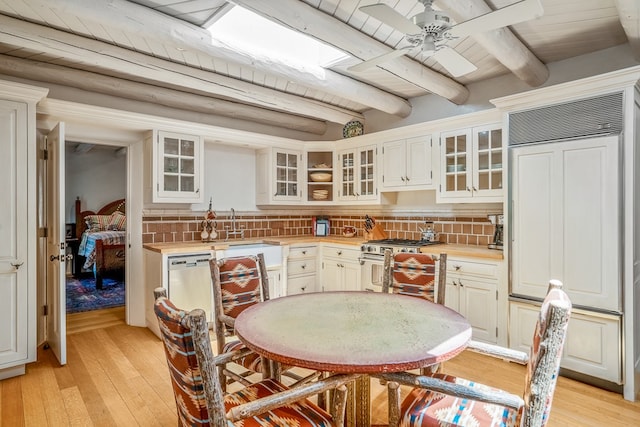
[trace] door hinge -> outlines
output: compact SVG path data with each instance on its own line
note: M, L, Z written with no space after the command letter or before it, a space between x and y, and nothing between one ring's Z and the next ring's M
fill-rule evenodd
M430 171L430 179L433 179L433 171Z
M497 338L498 334L498 327L496 327L495 335Z
M44 305L43 308L43 315L46 316L48 315L48 305Z
M384 178L385 178L383 174L382 176L382 181L384 184Z
M42 160L48 160L48 151L47 149L43 149L42 152Z
M442 186L443 185L439 184L439 192L442 192Z
M43 237L44 238L48 237L48 229L47 227L43 227L39 229L39 237Z
M496 292L496 300L498 300L498 291L496 290L495 294Z

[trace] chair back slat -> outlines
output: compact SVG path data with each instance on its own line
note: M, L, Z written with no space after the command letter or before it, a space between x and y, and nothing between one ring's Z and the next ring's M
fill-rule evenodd
M561 289L561 283L552 280L546 297L541 308L535 330L526 377L526 385L524 397L525 403L525 410L523 416L524 425L528 427L542 427L546 425L548 420L555 388L560 367L560 363L572 306L567 294Z

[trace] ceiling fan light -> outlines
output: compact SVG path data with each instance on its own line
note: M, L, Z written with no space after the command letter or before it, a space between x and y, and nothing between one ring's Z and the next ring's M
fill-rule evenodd
M424 40L422 47L422 51L424 55L430 56L436 53L436 46L434 41L432 40Z

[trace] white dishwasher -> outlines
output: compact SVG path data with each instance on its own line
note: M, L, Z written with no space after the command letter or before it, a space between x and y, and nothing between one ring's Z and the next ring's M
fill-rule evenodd
M210 323L213 319L213 300L212 283L209 262L212 256L210 252L198 254L178 255L168 257L168 278L167 289L168 297L177 308L189 311L198 308L205 310L207 319Z

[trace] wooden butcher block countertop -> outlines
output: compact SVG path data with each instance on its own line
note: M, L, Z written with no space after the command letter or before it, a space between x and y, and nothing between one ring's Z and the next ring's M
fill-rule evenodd
M350 238L339 236L325 236L321 237L311 236L279 236L259 239L251 239L224 241L204 242L198 241L166 243L145 244L144 248L155 252L166 253L176 253L193 252L213 250L223 250L235 245L265 243L279 245L308 244L327 243L351 245L358 248L367 242L364 238L358 236ZM483 246L454 244L442 244L423 247L422 252L436 254L444 252L450 256L479 258L499 260L503 260L503 252L499 250L495 250L489 249Z

